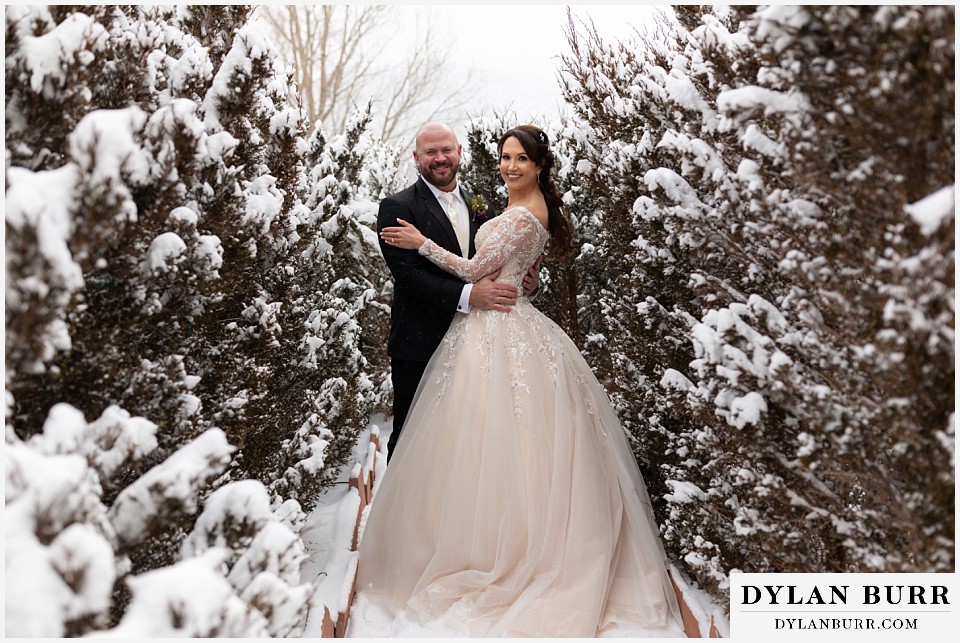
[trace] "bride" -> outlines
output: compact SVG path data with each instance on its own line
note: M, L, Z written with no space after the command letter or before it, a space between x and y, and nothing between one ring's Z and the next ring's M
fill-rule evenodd
M592 637L622 625L682 631L680 614L644 483L612 406L575 345L557 325L521 296L511 312L480 310L456 318L427 367L405 425L404 435L383 477L365 525L359 549L358 590L421 622L439 624L447 633L471 636ZM471 283L500 268L499 280L520 287L525 273L550 240L551 252L568 250L572 231L560 209L561 199L550 173L555 160L544 131L526 124L507 131L499 141L500 173L509 190L508 208L477 232L475 257L467 260L443 250L404 220L380 232L387 244L417 251L442 268Z

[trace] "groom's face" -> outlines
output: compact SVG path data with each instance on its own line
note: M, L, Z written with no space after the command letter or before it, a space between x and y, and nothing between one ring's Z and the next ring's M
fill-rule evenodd
M421 175L432 184L441 189L451 184L455 179L460 167L460 157L462 149L452 132L440 129L422 131L417 139L414 157Z

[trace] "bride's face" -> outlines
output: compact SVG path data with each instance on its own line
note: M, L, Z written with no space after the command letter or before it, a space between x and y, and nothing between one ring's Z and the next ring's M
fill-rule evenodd
M504 142L500 156L500 174L510 191L518 189L522 191L530 189L538 183L538 165L532 161L520 142L516 137L510 137Z

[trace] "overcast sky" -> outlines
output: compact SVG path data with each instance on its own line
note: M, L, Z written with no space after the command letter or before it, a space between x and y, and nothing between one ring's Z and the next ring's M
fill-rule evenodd
M459 118L466 122L468 115L500 113L511 110L519 121L540 123L554 119L565 109L557 76L561 55L569 52L565 34L567 4L520 4L460 5L399 3L395 35L390 47L401 60L402 51L413 43L416 30L409 25L411 20L429 18L447 56L437 62L436 72L456 87L469 73L474 89L470 107ZM653 5L601 5L575 4L570 6L576 25L581 20L591 19L605 40L625 39L652 26L658 7ZM456 123L451 123L462 134L464 130ZM660 10L670 11L669 6L659 6Z
M558 75L562 56L570 51L565 35L568 5L578 29L582 22L593 22L602 38L608 41L624 40L652 29L657 12L673 13L669 5L609 5L541 3L522 4L455 5L425 2L416 3L400 2L389 3L387 22L380 24L371 46L376 48L377 64L388 83L400 78L413 50L417 49L428 22L432 31L433 49L440 52L431 69L443 83L455 88L470 80L470 104L459 113L443 116L462 136L468 118L479 115L509 114L519 122L548 124L568 109L563 102ZM401 129L406 139L391 142L412 149L412 135L421 122L430 118L436 101L429 94ZM372 3L334 0L333 5L363 5Z
M565 35L567 5L559 4L529 5L442 6L431 9L449 17L439 22L457 25L458 59L474 73L478 86L478 100L484 111L494 108L500 111L510 106L521 119L556 115L563 108L560 87L557 77L561 55L569 51ZM642 32L652 21L657 8L651 5L580 5L570 5L576 25L583 19L592 19L600 34L607 40L624 39L634 34L634 26Z

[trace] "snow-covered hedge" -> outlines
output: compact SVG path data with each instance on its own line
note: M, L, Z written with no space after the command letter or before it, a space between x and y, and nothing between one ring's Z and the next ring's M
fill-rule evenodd
M242 6L54 6L6 6L6 335L7 635L63 636L99 631L117 636L288 636L302 628L310 585L298 582L303 517L346 460L357 434L388 393L383 342L372 339L387 318L388 284L372 231L377 199L396 186L396 154L367 136L368 109L335 138L307 131L292 88L271 44Z
M580 309L581 320L601 311L604 326L584 344L608 352L611 362L595 361L602 377L609 377L655 501L668 549L699 582L722 595L729 571L944 571L954 569L954 48L952 7L772 7L716 10L675 6L676 20L663 21L657 35L611 44L589 28L574 25L564 63L565 92L578 125L571 140L581 184L600 226L591 252L602 259L581 272L597 302Z

